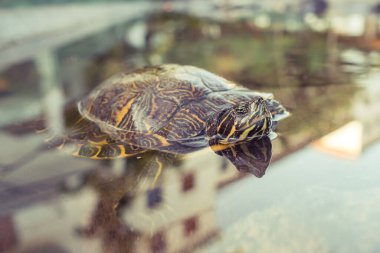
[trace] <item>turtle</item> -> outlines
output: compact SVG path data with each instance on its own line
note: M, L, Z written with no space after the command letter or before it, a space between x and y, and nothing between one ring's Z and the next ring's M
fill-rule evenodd
M91 91L76 104L82 120L85 124L80 130L67 135L65 140L77 144L73 155L95 159L104 159L133 156L151 150L156 150L165 152L182 153L210 146L216 149L266 136L274 139L277 122L289 116L289 112L269 93L253 91L201 68L188 65L166 64L145 67L129 72L119 73L107 79Z

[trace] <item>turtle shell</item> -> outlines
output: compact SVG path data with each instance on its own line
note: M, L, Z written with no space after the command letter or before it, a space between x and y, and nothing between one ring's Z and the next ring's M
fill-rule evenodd
M97 124L102 130L114 139L135 145L144 148L150 148L170 146L173 142L180 143L197 140L203 143L193 144L190 145L204 145L205 128L209 119L222 110L245 100L249 100L258 95L267 97L272 95L253 92L238 86L234 83L207 71L196 67L171 64L149 67L129 73L121 73L114 76L104 82L77 104L82 116Z

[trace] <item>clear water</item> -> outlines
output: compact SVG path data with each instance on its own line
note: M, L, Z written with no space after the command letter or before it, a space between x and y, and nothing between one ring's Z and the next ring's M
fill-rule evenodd
M380 252L380 244L377 233L380 229L379 144L380 57L376 14L362 13L372 7L364 2L353 9L348 9L339 2L329 4L329 12L319 16L312 14L313 6L288 3L251 4L243 1L207 4L197 1L159 3L155 2L71 3L27 5L25 1L17 7L6 1L0 9L0 252L286 252ZM278 124L278 136L271 144L272 161L262 178L238 171L229 160L216 154L209 148L184 155L151 152L126 159L94 160L70 156L67 148L46 148L45 141L55 134L63 133L71 123L69 115L63 113L65 104L80 99L103 80L115 73L148 65L174 63L198 66L257 91L271 92L293 115Z

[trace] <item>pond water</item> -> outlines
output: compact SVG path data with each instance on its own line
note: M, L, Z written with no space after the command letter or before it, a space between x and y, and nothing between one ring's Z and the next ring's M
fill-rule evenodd
M28 5L26 0L17 8L5 0L0 11L0 252L40 253L65 252L227 252L380 252L380 243L376 232L380 230L379 141L380 99L380 64L378 19L374 12L367 16L361 12L371 7L363 2L357 9L341 8L339 0L323 6L320 1L304 1L303 9L285 1L283 5L217 2L207 4L196 1L155 3L144 1L105 3L78 3ZM203 68L252 90L271 93L291 112L291 116L279 122L276 130L278 137L271 141L265 139L215 153L210 147L183 154L151 151L123 159L87 159L70 155L72 144L57 148L47 144L53 137L65 135L78 120L76 108L71 106L104 80L114 74L149 65L158 65L166 63L186 64ZM239 171L233 163L237 154L253 172ZM352 24L353 30L341 24Z

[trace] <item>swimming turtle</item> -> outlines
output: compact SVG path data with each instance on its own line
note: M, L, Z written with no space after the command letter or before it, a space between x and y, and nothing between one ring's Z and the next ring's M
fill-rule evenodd
M66 140L70 140L77 144L74 155L99 159L119 157L127 157L150 150L155 150L180 153L184 150L197 149L208 146L236 144L264 136L273 137L275 128L278 121L288 116L288 112L278 101L274 100L272 94L252 91L198 67L172 64L166 64L155 66L147 67L127 73L120 73L106 80L76 104L81 117L87 122L85 127L80 128L83 130L67 136Z

